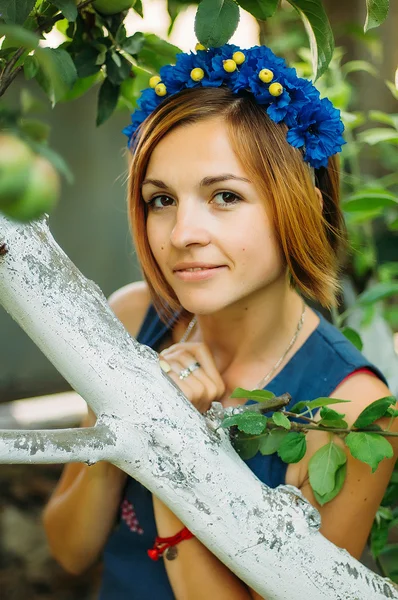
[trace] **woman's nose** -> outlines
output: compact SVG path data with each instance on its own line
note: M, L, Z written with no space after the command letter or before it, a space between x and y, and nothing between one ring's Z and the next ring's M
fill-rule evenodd
M205 211L200 208L196 208L191 205L186 207L178 207L176 214L176 219L170 238L172 244L176 247L183 248L193 244L206 245L210 242L210 235L208 219L206 219Z

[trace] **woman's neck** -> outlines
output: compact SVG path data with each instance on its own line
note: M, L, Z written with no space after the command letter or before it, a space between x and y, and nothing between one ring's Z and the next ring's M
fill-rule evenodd
M248 298L246 303L241 303L237 306L231 306L210 315L198 315L198 323L190 337L190 341L204 342L209 348L222 375L236 365L253 364L260 363L264 368L264 372L273 367L285 350L295 332L303 310L303 301L295 291L285 285L268 293L263 293L253 298Z

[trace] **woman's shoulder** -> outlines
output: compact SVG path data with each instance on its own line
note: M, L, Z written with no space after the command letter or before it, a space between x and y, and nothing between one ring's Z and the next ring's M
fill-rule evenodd
M108 303L115 314L132 336L136 337L149 307L151 300L149 289L145 281L138 281L126 285L112 293L108 299Z
M322 346L324 351L329 350L329 355L332 354L342 362L354 368L368 367L381 375L377 368L372 364L368 360L344 333L327 320L320 314L320 322L316 332L316 342L318 346Z

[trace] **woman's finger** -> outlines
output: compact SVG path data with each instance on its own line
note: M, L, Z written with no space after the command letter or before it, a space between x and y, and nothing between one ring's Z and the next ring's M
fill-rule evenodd
M221 397L225 391L225 385L215 364L214 360L208 347L202 343L178 343L162 351L160 355L164 360L168 361L172 359L185 360L181 358L187 356L193 357L193 360L197 362L201 365L201 368L215 384L217 388L217 394Z

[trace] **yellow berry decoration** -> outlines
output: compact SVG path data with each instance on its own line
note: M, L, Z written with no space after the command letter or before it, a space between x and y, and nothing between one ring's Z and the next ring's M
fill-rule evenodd
M203 79L205 74L202 68L193 68L190 74L192 80L197 82Z
M200 43L198 41L195 46L195 50L198 51L200 50L205 51L206 49L206 47Z
M283 87L280 83L274 82L276 83L272 83L269 87L269 91L271 95L276 97L280 96L283 92Z
M167 89L164 83L158 83L155 88L155 93L159 96L165 96L167 93Z
M237 65L235 61L231 59L228 59L223 61L223 67L226 72L230 73L234 72L237 68Z
M274 74L271 70L264 68L259 72L259 76L258 74L260 80L265 83L270 83L272 80L274 76Z
M240 65L244 63L246 58L243 52L239 51L237 51L233 54L232 58L234 62L238 65Z
M154 76L152 76L149 81L149 85L151 88L155 88L161 81L161 80L160 76L156 75Z

